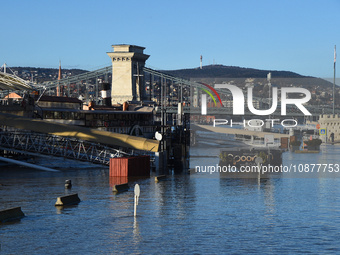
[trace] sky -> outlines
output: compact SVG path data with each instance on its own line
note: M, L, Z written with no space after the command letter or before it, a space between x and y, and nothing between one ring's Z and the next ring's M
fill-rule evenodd
M278 1L256 0L224 0L194 1L186 0L159 1L148 0L144 1L84 0L60 0L56 1L36 0L28 1L13 0L1 2L1 19L0 66L5 62L9 67L24 66L58 68L60 59L63 68L75 68L94 70L112 64L106 53L111 51L111 44L131 44L146 47L144 52L150 55L146 66L160 70L168 70L199 67L200 55L203 55L203 65L218 64L269 70L280 70L291 71L304 75L326 78L333 77L334 45L338 45L338 52L340 52L340 0L284 0Z

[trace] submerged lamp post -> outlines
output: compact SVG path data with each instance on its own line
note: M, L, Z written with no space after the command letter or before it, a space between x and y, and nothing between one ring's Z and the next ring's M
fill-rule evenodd
M137 207L140 194L140 189L139 184L136 184L134 188L134 217L136 217Z

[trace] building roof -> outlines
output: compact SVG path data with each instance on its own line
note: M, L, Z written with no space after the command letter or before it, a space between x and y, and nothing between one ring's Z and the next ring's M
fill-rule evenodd
M9 93L6 97L5 95L5 99L12 98L17 99L21 99L22 97L16 93L15 92L11 92L13 93Z

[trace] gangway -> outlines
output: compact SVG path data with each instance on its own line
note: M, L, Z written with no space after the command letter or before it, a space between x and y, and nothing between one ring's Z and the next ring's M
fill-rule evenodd
M129 156L131 154L96 143L84 141L70 137L63 137L49 134L45 134L28 131L14 131L4 131L0 132L0 150L4 150L13 151L18 153L25 154L28 152L32 152L38 155L40 154L66 158L100 164L109 165L110 158L125 156Z

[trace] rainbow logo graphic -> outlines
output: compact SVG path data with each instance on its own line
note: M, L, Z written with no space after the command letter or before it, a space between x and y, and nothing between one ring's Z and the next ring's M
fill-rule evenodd
M206 94L202 94L201 103L202 104L201 113L202 115L206 115L207 113L207 101ZM211 90L217 97L222 107L223 107L223 105L220 97L216 90L213 87L209 85L204 83L199 83L205 86ZM207 93L212 99L214 102L216 108L217 105L216 101L215 99L211 92L206 89L202 88L198 88L200 89Z

